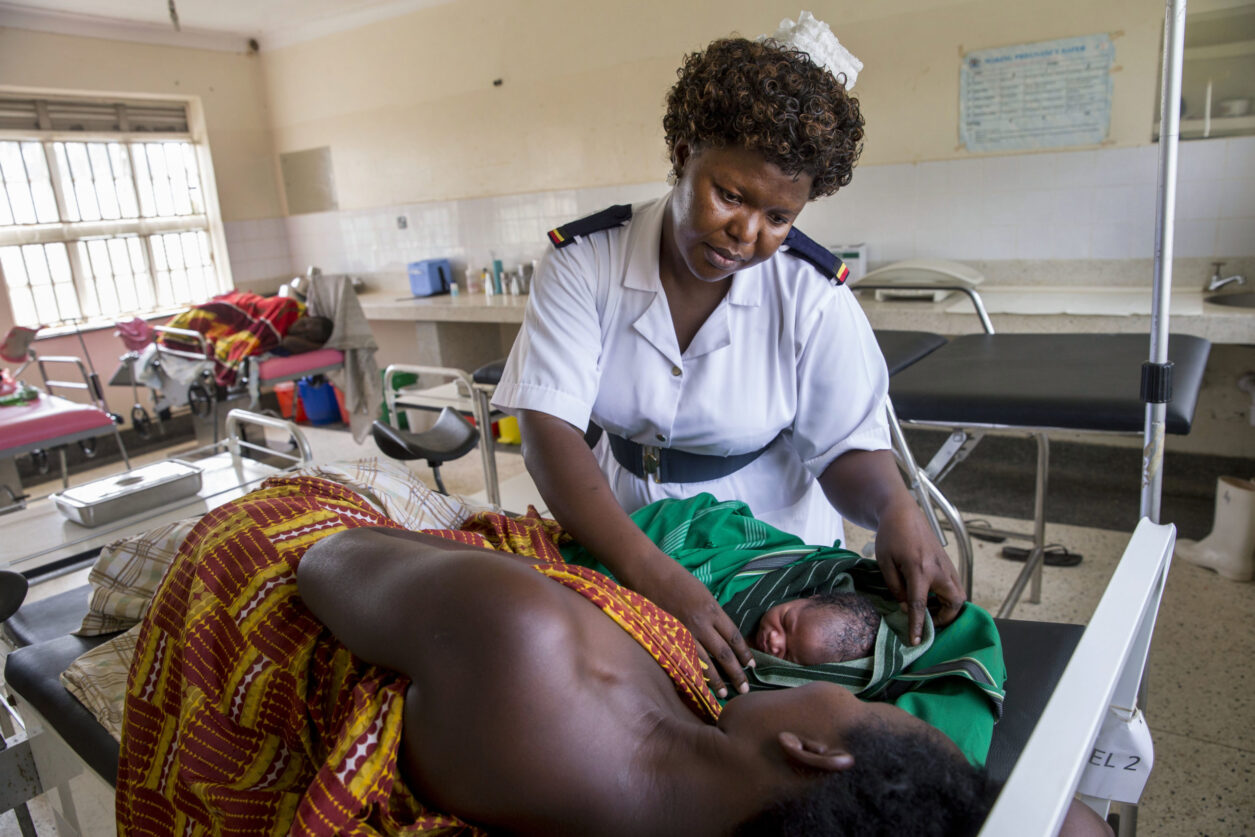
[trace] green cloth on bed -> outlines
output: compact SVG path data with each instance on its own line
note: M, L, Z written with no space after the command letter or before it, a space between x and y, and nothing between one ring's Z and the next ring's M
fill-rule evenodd
M1001 712L1005 674L1000 641L990 614L969 602L951 625L934 634L931 619L926 620L922 643L913 647L901 639L907 635L907 617L885 585L875 561L839 547L814 547L757 519L743 502L718 501L707 493L690 498L661 500L630 515L648 537L707 586L744 635L751 635L764 611L782 601L825 592L856 591L869 597L883 617L873 657L805 668L755 650L756 667L747 671L753 688L777 688L821 680L839 683L865 699L887 700L945 732L974 764L985 763L994 725ZM582 547L574 544L562 548L564 559L612 575Z

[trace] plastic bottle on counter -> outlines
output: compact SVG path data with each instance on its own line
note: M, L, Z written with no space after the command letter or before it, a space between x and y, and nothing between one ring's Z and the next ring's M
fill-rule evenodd
M490 271L485 267L482 272L482 279L485 297L490 297L494 295L495 291L493 277Z
M479 274L475 269L468 267L465 272L466 290L468 295L478 294L483 292L482 281Z

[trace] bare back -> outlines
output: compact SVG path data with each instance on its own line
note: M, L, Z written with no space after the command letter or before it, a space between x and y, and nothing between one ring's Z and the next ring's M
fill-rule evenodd
M353 635L361 626L342 626L302 589L312 610L360 657L400 670L412 680L405 704L404 769L409 785L423 800L482 825L539 834L606 832L605 822L621 822L625 833L639 834L656 798L646 770L631 769L643 743L665 722L699 724L656 661L594 604L518 561L474 550L425 550L396 536L379 541L393 543L407 565L403 583L376 576L380 600L360 603L370 612L387 613L378 636ZM312 548L302 567L318 560Z

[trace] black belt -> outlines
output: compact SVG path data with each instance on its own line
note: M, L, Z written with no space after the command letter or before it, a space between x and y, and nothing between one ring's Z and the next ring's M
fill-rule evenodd
M674 482L703 482L718 479L734 473L755 460L770 447L770 443L757 451L725 457L692 453L676 449L646 446L607 432L610 448L619 464L636 476L643 479L653 478L655 482L663 483Z

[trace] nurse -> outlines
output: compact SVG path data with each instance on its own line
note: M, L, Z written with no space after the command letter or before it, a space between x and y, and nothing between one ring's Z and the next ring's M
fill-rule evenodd
M698 639L714 692L748 689L743 667L753 661L749 647L706 588L645 537L627 515L654 500L705 493L746 502L757 517L810 543L829 544L842 537L842 516L876 531L877 559L892 592L909 607L911 636L920 637L930 590L940 602L933 615L941 625L953 620L965 599L956 573L897 471L885 420L888 373L869 325L844 280L844 265L792 226L807 203L848 185L864 131L858 103L844 88L860 66L822 23L803 13L786 42L723 39L686 58L667 100L664 128L672 165L670 193L646 204L616 207L552 231L551 247L534 279L524 321L493 402L519 419L526 464L552 515L626 584L679 618ZM592 450L584 440L590 422L605 431Z

